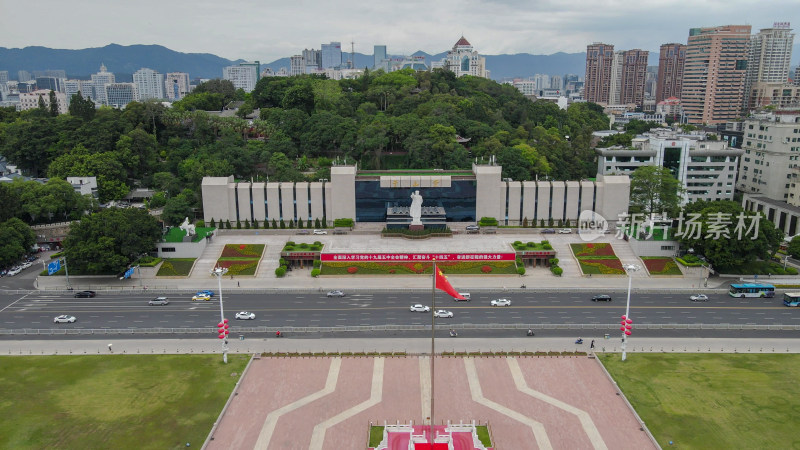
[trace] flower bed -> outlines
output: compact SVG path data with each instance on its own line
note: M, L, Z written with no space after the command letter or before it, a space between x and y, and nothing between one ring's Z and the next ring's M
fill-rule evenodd
M226 244L223 251L220 259L227 258L239 258L260 259L261 256L264 250L265 244Z
M570 245L575 256L579 258L584 257L611 256L616 257L616 256L610 243L586 243L582 244L570 244Z
M581 269L584 274L622 275L625 274L620 260L616 258L601 259L587 258L579 258L579 262Z
M287 242L281 252L298 252L321 251L323 247L323 243L316 241L313 243L297 243L290 241Z
M642 260L648 271L652 275L683 275L680 269L672 257L641 257Z
M400 275L421 274L432 274L432 262L409 262L322 262L321 269L321 275L381 275L396 274ZM437 263L437 267L445 274L516 274L516 264L512 261L443 261Z
M172 258L170 259L165 259L162 264L157 273L156 276L188 276L190 273L196 258Z
M258 260L226 260L220 259L217 263L218 266L228 269L227 275L254 275L258 264Z

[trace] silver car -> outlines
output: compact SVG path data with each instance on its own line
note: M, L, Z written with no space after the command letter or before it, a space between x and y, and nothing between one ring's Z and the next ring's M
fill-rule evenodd
M54 318L54 323L73 323L76 321L76 317L67 315L61 315Z
M491 306L510 306L512 302L508 299L502 298L500 299L495 299L490 301Z
M166 297L159 297L149 300L148 305L153 306L165 306L169 304L168 298Z
M255 319L255 314L251 312L244 311L240 311L242 312L238 312L235 316L235 319L240 320L251 320Z
M344 297L345 295L343 291L339 290L333 290L328 292L327 293L327 297Z
M430 308L431 307L420 304L415 304L410 307L410 311L413 312L430 312Z
M436 310L433 315L437 318L451 318L454 316L453 312L445 310Z

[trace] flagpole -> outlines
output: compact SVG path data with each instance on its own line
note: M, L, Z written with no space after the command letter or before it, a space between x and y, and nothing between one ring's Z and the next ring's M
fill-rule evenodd
M434 445L434 407L434 369L435 347L435 297L437 272L436 261L433 257L433 276L431 312L431 343L430 366L430 383L431 387L430 392L431 393L430 400L431 409L430 426L430 439L431 449Z

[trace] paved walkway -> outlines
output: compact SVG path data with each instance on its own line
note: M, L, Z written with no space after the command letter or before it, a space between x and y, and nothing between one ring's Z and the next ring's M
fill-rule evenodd
M379 234L319 235L270 234L264 229L258 234L235 234L235 230L225 230L213 238L187 278L151 278L138 279L138 272L131 280L121 280L111 277L70 277L75 289L140 289L145 286L152 290L182 290L217 289L218 281L209 274L225 244L265 244L265 250L256 276L240 276L222 279L222 289L345 289L424 289L431 286L430 276L390 276L330 277L311 278L309 269L293 270L282 278L275 278L274 273L280 251L289 239L298 243L319 241L325 244L325 251L341 252L512 252L511 243L518 240L522 242L548 240L556 251L565 275L556 278L546 267L530 268L524 276L512 275L448 275L449 280L460 292L475 289L505 289L518 288L523 285L530 289L572 289L627 290L627 276L582 276L569 248L570 243L582 242L577 235L543 235L536 233L505 233L493 235L456 235L451 238L433 238L425 240L408 240L397 238L381 238ZM665 277L649 276L644 269L633 273L633 289L678 289L697 290L703 275L696 269L688 269L683 277ZM596 242L610 242L623 263L643 264L633 253L628 242L606 235L599 238ZM66 281L63 277L39 277L37 287L41 289L59 289L65 287ZM709 289L726 288L731 278L711 278L708 284Z

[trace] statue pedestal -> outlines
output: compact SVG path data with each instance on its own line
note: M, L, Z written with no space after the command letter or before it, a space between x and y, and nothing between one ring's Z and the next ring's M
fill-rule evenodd
M417 223L413 222L409 225L409 230L415 231L419 231L424 230L424 226L421 222Z

